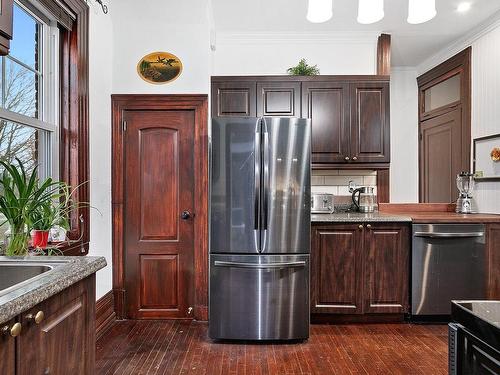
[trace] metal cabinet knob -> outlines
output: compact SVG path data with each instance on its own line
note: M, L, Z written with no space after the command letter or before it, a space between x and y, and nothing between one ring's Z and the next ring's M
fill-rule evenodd
M44 313L43 311L39 311L35 314L29 314L24 317L29 321L33 321L36 324L40 324L44 319Z
M13 327L5 326L1 330L4 335L5 335L9 334L11 337L15 337L19 336L22 330L22 326L20 323L16 323L11 326Z
M361 223L358 227L359 229L363 229L364 227Z
M349 161L350 159L347 155L345 158L346 161Z
M358 159L355 155L352 159L353 161L357 161Z
M367 224L366 228L367 227L369 229L373 228L372 227L371 224Z
M188 210L186 210L181 213L181 219L186 220L190 219L192 216L191 212Z

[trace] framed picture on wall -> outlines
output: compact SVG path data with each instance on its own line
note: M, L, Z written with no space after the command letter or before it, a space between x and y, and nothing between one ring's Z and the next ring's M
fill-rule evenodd
M473 166L476 181L494 181L492 180L500 181L500 134L488 136L474 139L473 144Z

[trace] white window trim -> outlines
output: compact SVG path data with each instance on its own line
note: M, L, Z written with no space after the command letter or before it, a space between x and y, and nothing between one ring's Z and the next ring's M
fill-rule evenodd
M55 179L59 179L59 158L60 136L59 113L59 31L56 21L48 21L51 16L41 11L42 6L34 1L30 1L41 14L41 17L27 7L20 1L16 0L15 3L39 22L42 24L42 31L40 37L40 49L42 53L39 72L41 72L42 82L42 86L39 95L39 101L42 105L39 109L41 115L39 119L13 112L0 107L0 118L45 131L39 139L41 146L39 149L39 163L44 167L39 169L39 177L43 179L50 176ZM12 57L7 57L18 64L33 71L34 69Z

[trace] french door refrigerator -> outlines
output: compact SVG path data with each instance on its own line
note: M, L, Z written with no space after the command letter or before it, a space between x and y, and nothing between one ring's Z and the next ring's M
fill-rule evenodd
M235 118L213 118L212 127L211 161L210 228L209 336L213 339L277 340L306 339L309 335L309 313L310 193L310 160L311 128L309 120L292 118Z

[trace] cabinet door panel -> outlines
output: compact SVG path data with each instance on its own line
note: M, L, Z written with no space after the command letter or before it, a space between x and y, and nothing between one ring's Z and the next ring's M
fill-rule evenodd
M11 320L0 325L0 329L2 329L2 332L0 332L0 374L11 375L15 374L15 337L11 337L10 333L4 333L3 330L9 330L15 324L15 320Z
M300 117L301 113L300 102L300 82L257 82L257 116L278 117Z
M365 229L365 247L364 252L366 257L365 264L365 294L364 313L402 313L408 311L409 281L409 262L410 236L409 227L405 225L390 225L372 224L372 228Z
M95 276L91 276L43 302L21 315L23 331L18 340L18 349L22 357L18 364L21 375L50 374L93 374L95 359L95 329L94 325L95 311ZM38 325L28 318L28 314L35 314L39 311L43 311L45 317Z
M351 84L351 159L357 162L372 162L381 163L390 161L390 135L389 118L390 114L389 105L389 82L384 82L380 83L376 82L361 82Z
M238 117L245 116L256 117L256 82L223 82L221 83L214 83L212 86L212 117L223 116L236 116Z
M349 146L349 87L347 83L331 82L304 82L302 85L302 116L311 119L312 129L312 163L334 163L345 162L345 158L349 156L350 151Z
M363 239L362 232L357 225L331 225L333 226L314 228L313 243L311 254L312 268L311 274L312 282L312 313L334 313L357 314L362 313L362 245Z

